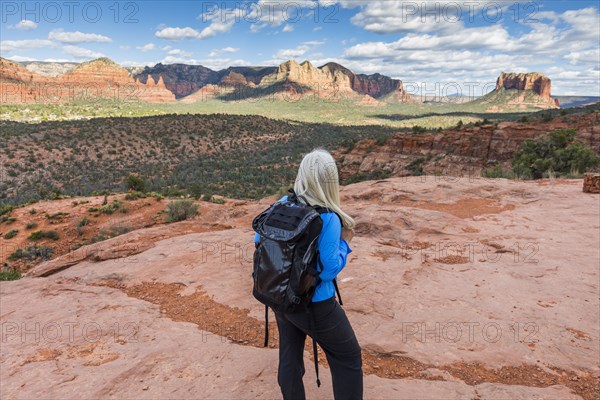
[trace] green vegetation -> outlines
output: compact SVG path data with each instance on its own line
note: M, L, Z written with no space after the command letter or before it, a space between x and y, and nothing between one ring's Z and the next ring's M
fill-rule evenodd
M104 228L99 231L99 234L90 239L90 243L95 243L119 236L129 232L133 229L129 226L123 225L113 225L108 229Z
M153 104L131 99L95 99L91 101L77 101L67 104L34 104L20 105L4 104L0 105L0 119L27 122L67 121L94 118L104 118L143 117L175 114L182 115L192 114L203 115L222 113L233 115L255 115L274 119L307 123L329 123L337 125L384 125L399 128L410 128L417 125L430 129L440 127L447 128L456 126L461 119L465 124L487 118L495 121L508 118L514 119L548 106L540 102L539 96L529 93L525 96L526 105L524 111L517 106L507 106L522 92L516 91L502 91L491 95L487 95L474 101L465 103L451 102L441 104L423 103L400 103L394 100L379 99L380 106L367 106L358 104L356 100L340 96L328 98L319 98L315 96L306 96L301 98L277 99L270 95L249 99L243 94L229 94L219 98L207 98L194 103L182 102L162 104ZM489 111L492 107L496 111Z
M125 185L127 190L131 190L137 192L144 192L146 185L145 180L139 176L133 174L129 174L125 179Z
M17 229L13 229L4 234L3 238L8 240L13 238L17 235L19 231Z
M32 261L40 257L43 260L47 260L51 258L53 252L51 248L45 247L33 246L29 246L25 249L19 248L8 257L8 261L15 261L23 259L27 261Z
M415 176L420 176L424 174L423 164L426 162L426 158L421 157L414 160L407 165L406 168L408 170Z
M14 208L13 206L9 205L0 205L0 216L2 216L9 215L12 211Z
M282 186L293 182L298 164L304 154L319 146L332 150L350 146L359 140L372 139L382 142L399 130L378 126L342 126L323 124L306 124L278 121L256 116L219 115L206 116L188 115L172 115L157 117L100 119L66 122L49 122L36 125L0 121L0 138L7 145L0 147L0 156L6 157L11 166L23 172L19 176L0 182L0 204L15 205L67 196L85 196L103 193L121 193L127 191L126 182L132 187L141 188L137 178L126 179L132 175L143 179L145 195L159 200L165 197L190 196L198 200L208 194L241 199L257 199L273 194ZM31 164L21 153L30 151L48 161L43 169ZM101 208L92 207L89 211L110 214L121 209L114 204L107 204ZM118 155L107 154L101 159L95 159L96 148L116 148ZM128 200L145 196L140 190L128 194ZM9 192L8 187L17 189ZM40 138L39 132L46 132Z
M597 166L600 161L589 146L574 141L576 133L575 129L559 129L539 138L526 140L515 154L512 163L514 173L518 176L527 179L538 179L553 176L576 176Z
M30 222L26 224L25 228L28 230L34 229L39 225L35 222Z
M97 215L103 214L110 215L114 214L116 211L120 211L122 213L126 213L129 211L128 210L121 201L117 200L113 200L112 204L107 204L99 208L91 208L87 211L92 212L97 212L98 214Z
M21 274L19 270L10 268L5 268L3 267L0 271L0 281L10 281L17 280L21 278Z
M30 234L29 239L33 241L36 241L45 239L58 240L59 236L57 232L55 231L35 231Z
M361 173L350 176L349 178L340 182L344 185L349 185L351 184L369 180L379 180L386 179L390 177L392 171L385 169L380 170L376 170L366 173ZM280 193L282 195L287 194L288 187L286 187L284 192Z
M483 171L482 175L486 178L499 178L514 179L515 177L514 173L511 171L505 171L500 164L496 164L495 166L487 169Z
M170 222L176 222L185 220L195 216L198 214L198 205L194 203L190 200L176 200L171 202L167 206L167 220Z

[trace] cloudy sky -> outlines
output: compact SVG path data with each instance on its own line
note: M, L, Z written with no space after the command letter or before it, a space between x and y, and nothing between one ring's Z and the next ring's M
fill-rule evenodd
M417 1L333 0L241 0L233 2L217 1L30 2L2 1L1 5L0 56L17 61L83 61L106 56L125 66L153 65L159 62L199 64L215 69L236 65L276 65L289 59L308 60L318 66L330 61L338 62L359 73L380 73L400 79L422 92L438 92L445 87L461 87L460 92L481 95L502 71L523 72L538 71L552 78L554 95L600 95L600 17L598 1L477 1L421 0Z

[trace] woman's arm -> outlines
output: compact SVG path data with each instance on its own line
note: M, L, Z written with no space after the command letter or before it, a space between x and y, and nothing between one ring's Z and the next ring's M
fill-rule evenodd
M341 222L335 213L325 213L320 215L323 220L323 226L319 242L319 248L322 270L320 275L321 281L332 281L346 265L347 255L352 252L347 242L341 238L342 228Z

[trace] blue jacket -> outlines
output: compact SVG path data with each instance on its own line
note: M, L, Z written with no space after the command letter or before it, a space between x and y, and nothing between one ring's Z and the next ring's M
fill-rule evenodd
M339 273L346 265L347 255L352 252L347 242L341 238L342 226L338 216L333 212L322 213L323 227L318 242L320 256L323 269L320 272L321 283L316 287L312 301L315 302L323 301L335 296L335 289L333 281ZM260 235L255 232L254 242L258 243L260 239ZM284 196L280 201L286 201L288 196Z

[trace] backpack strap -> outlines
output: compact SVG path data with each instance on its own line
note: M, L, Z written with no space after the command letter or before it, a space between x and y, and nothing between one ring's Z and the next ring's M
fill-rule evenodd
M268 305L265 304L265 336L264 347L267 347L268 345L269 332L268 325Z
M334 286L339 302L340 305L344 305L343 304L340 293L337 282L337 278L336 277L333 281Z
M307 313L309 314L310 326L310 331L312 339L313 351L313 355L315 368L316 378L317 387L320 387L321 383L319 377L318 354L317 342L315 336L315 324L314 313L311 306L308 306Z

